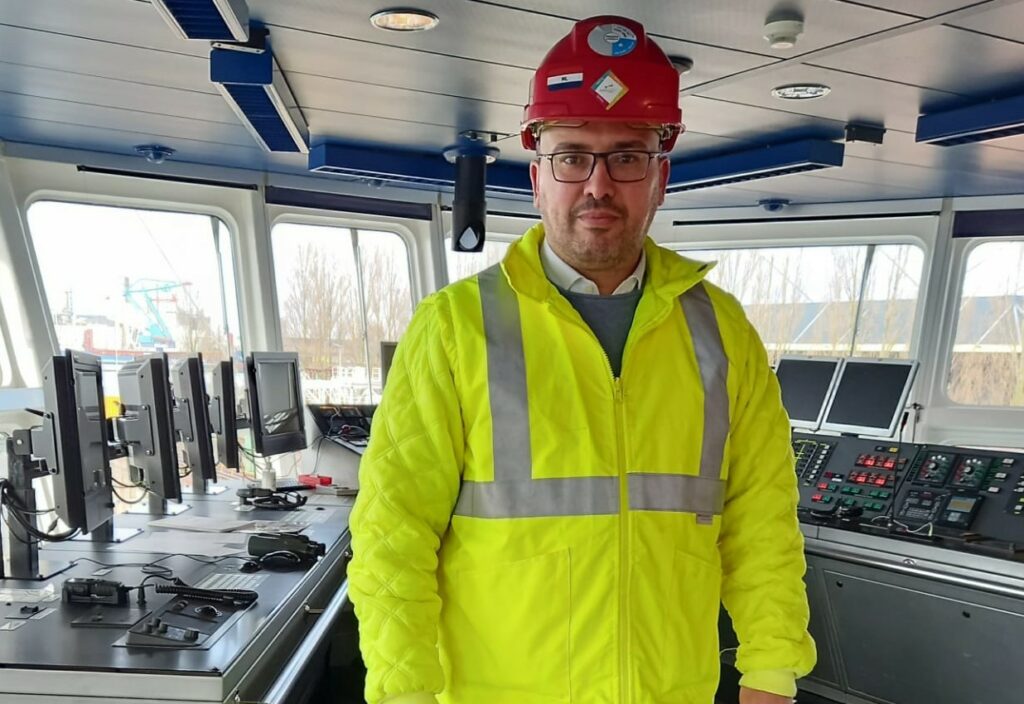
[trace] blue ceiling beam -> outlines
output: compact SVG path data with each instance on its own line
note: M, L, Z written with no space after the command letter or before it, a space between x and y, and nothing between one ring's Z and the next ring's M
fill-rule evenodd
M316 173L341 175L356 178L431 189L450 189L454 187L455 177L455 167L439 154L326 142L312 147L309 154L309 170ZM514 195L530 195L532 191L528 166L523 164L497 162L487 165L486 174L487 190Z
M212 41L247 42L249 37L249 12L245 0L150 0L153 6L173 30L183 39Z
M845 152L845 144L822 139L805 139L782 144L761 146L747 150L700 159L681 159L673 161L667 190L669 194L687 191L842 166Z
M916 142L942 146L953 146L1024 134L1024 95L1019 95L920 116L917 123Z
M240 48L213 48L210 55L210 72L211 80L252 135L263 148L272 152L293 152L308 153L308 128L295 99L274 57L268 39L263 49Z

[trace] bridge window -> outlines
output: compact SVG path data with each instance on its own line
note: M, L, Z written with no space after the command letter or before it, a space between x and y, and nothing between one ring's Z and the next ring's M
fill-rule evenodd
M56 201L39 201L28 209L28 224L59 346L93 353L104 359L104 389L108 396L117 395L116 371L122 364L144 354L162 350L172 357L200 351L207 364L240 356L238 311L229 230L221 219L208 215Z
M397 341L408 325L412 312L409 250L403 238L392 232L282 222L271 230L278 305L284 349L297 351L300 356L305 397L308 402L377 403L381 392L380 341Z
M445 237L445 251L449 281L454 282L472 276L489 267L501 261L504 257L511 243L511 237L507 240L494 238L489 232L481 253L464 253L451 251L451 237Z
M984 242L973 248L967 256L948 381L947 393L952 401L963 404L991 406L1024 406L1024 241Z
M783 354L888 358L906 358L910 355L923 263L923 252L919 246L900 244L788 247L680 251L682 255L704 261L719 262L706 278L739 298L756 329L763 339L773 363Z

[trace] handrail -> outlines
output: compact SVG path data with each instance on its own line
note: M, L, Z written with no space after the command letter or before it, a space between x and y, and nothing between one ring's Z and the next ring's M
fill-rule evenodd
M298 681L309 660L327 637L333 624L348 601L348 580L346 579L319 615L316 623L294 652L280 674L260 701L260 704L283 704Z

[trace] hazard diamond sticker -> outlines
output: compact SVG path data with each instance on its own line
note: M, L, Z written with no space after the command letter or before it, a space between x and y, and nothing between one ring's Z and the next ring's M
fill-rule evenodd
M611 109L628 91L628 87L610 70L604 74L593 84L592 89L605 104L606 110Z

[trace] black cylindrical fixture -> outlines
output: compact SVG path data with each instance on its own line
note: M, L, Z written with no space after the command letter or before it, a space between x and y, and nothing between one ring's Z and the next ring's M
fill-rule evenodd
M476 154L474 155L459 155L456 159L455 198L453 204L452 248L457 252L481 252L484 246L485 236L486 204L485 195L486 171L486 154Z

